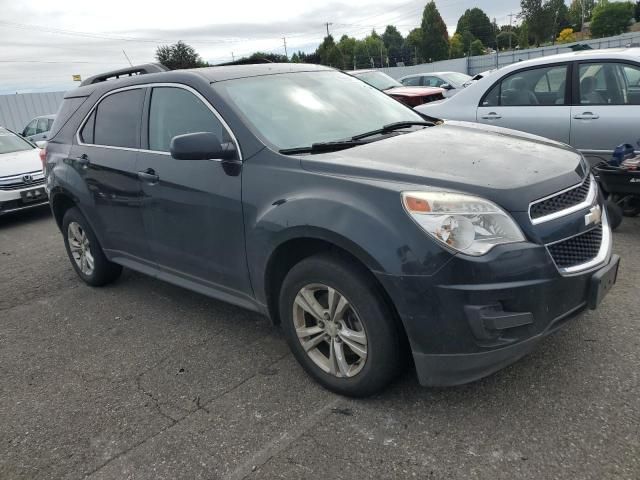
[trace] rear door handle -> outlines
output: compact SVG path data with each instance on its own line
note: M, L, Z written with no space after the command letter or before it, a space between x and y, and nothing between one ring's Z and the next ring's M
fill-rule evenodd
M137 172L137 175L139 179L144 181L150 184L154 184L158 182L159 181L159 177L155 172L153 169L149 168L145 170Z
M576 115L572 118L576 119L593 120L599 119L599 115L595 114L591 112L584 112L584 113Z
M494 112L490 112L490 113L486 115L481 117L482 119L493 120L501 119L502 117L502 116Z
M73 161L79 166L85 168L89 165L90 161L88 155L84 154L83 154L78 157L74 158Z

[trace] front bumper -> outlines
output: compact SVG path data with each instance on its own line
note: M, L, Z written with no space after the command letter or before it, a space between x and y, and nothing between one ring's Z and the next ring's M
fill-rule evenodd
M6 191L0 190L0 215L6 214L41 206L48 204L48 197L44 189L44 185L37 185L37 186L15 190ZM34 199L30 201L25 201L22 196L21 192L35 191L36 190L44 192L42 198Z
M427 386L448 386L466 383L482 378L514 362L531 351L538 342L599 301L615 280L619 258L614 254L596 269L581 274L561 276L543 247L532 245L528 248L508 247L495 249L484 258L473 260L455 257L437 273L431 277L378 275L379 280L390 294L407 332L420 383ZM593 285L600 282L603 273L612 272L606 279L606 289L597 288Z

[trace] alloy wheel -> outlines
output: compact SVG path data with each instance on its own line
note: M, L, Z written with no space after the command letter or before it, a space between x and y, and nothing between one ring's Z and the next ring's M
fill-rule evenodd
M68 233L67 235L69 247L71 255L77 266L84 275L91 276L94 270L94 258L91 251L91 247L89 239L85 231L79 223L75 222L71 222L68 227Z
M293 321L297 336L303 348L311 360L325 372L337 377L346 378L355 376L362 370L366 362L368 344L365 328L356 311L346 297L332 287L322 284L309 284L300 289L294 300L293 311Z

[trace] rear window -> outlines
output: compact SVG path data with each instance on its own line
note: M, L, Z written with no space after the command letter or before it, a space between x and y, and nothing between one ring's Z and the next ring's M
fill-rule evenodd
M75 113L88 97L76 97L72 98L68 98L64 99L50 128L50 138L53 138L67 122L71 116Z
M99 145L132 148L139 148L140 124L144 92L141 88L114 93L104 98L98 105L96 111L93 144Z

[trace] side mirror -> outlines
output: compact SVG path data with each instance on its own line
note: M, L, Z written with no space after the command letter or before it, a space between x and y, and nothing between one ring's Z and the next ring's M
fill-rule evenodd
M199 132L180 135L173 137L170 143L170 152L173 158L179 160L207 160L211 159L232 160L237 159L237 153L233 143L221 143L217 136L213 133L209 132Z
M442 83L444 84L440 85L440 88L442 88L446 90L452 90L454 87L447 83Z

